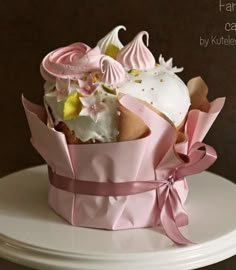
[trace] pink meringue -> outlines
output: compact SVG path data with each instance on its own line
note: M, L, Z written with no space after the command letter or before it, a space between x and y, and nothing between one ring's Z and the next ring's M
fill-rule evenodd
M96 47L92 49L84 43L75 43L66 47L60 48L48 54L43 60L41 66L41 73L44 78L54 83L56 78L67 79L77 79L84 73L95 71L99 70L99 61L102 56L99 47Z
M122 82L126 79L126 72L122 65L111 57L107 56L105 56L101 58L100 63L100 69L102 74L101 79L102 82L109 84L116 84Z
M145 31L141 31L143 32L138 33L134 39L129 43L118 53L117 57L117 61L121 63L125 68L130 69L136 69L147 70L155 67L156 62L154 57L147 47L145 45L143 41L143 36L146 35L147 41L147 45L148 47L149 34Z

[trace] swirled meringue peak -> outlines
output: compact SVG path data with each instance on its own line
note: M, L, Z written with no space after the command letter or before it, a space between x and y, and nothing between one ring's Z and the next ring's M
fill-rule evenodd
M118 35L120 29L126 30L126 27L121 25L116 27L111 31L104 37L100 40L98 41L97 46L101 49L101 53L108 55L115 59L119 51L124 47L122 43L120 41Z
M81 74L93 71L99 70L99 62L102 56L99 47L96 47L92 49L84 43L75 43L65 47L57 49L45 56L42 62L41 67L41 74L45 79L53 82L56 78L65 79L78 79L81 75Z
M141 31L143 32L138 33L134 39L129 43L118 53L117 57L117 61L119 61L125 68L130 69L135 69L146 70L151 69L155 67L155 59L154 57L147 47L149 39L149 34L145 31ZM143 37L145 34L147 42L147 46L146 47L143 41Z
M101 77L101 81L105 83L114 85L115 84L123 82L126 78L126 72L122 65L119 62L108 56L104 56L100 61L100 67L102 75Z

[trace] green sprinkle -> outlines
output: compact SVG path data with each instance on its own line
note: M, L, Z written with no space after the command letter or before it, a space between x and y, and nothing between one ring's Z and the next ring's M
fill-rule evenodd
M117 95L117 93L116 89L114 89L103 84L102 87L104 91L108 93L113 95Z
M138 69L132 69L128 71L128 73L136 77L140 75L140 70Z

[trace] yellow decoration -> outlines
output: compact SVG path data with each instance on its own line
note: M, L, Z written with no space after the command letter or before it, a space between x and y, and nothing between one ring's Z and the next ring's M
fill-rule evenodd
M77 92L74 92L74 93L68 96L64 104L64 111L63 109L64 116L64 120L70 120L74 118L79 115L80 112L82 108L82 104L79 98L83 96Z
M116 89L114 89L110 87L103 84L102 87L104 91L108 93L113 95L117 95L117 93Z
M84 77L80 78L82 81L86 81L87 80L87 76L82 76Z
M119 48L114 45L111 43L107 46L105 53L105 55L111 56L112 58L116 59L116 57L119 51Z
M135 83L142 83L142 80L135 80Z
M140 75L140 70L138 69L132 69L128 71L128 73L136 77Z
M96 83L98 81L99 77L100 76L96 73L93 73L91 74L92 78L92 83Z

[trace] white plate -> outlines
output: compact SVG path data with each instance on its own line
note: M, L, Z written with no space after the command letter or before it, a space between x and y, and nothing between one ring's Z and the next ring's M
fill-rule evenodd
M2 178L0 182L0 256L8 260L31 267L40 269L87 270L161 270L196 269L223 260L236 254L236 217L235 213L236 197L236 185L219 176L207 172L188 178L190 192L187 207L190 219L190 224L182 230L187 237L198 244L193 246L183 247L176 246L164 235L154 228L118 231L110 231L73 227L58 216L50 209L47 203L47 194L48 184L46 166L44 165L21 171Z

